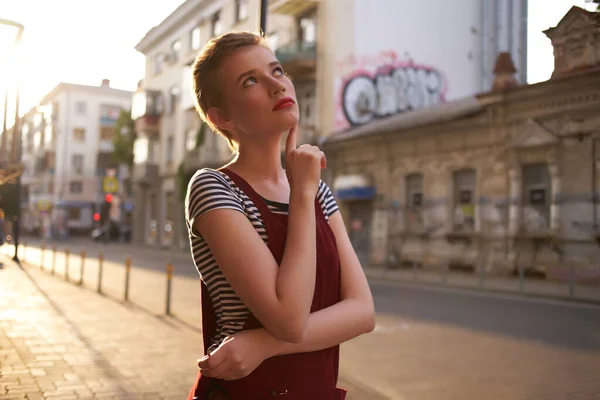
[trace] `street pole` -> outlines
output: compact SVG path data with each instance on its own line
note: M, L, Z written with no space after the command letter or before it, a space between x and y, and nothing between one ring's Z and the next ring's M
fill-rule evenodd
M1 139L0 150L0 161L5 162L7 158L6 156L7 154L6 150L7 140L7 131L6 127L7 123L7 115L8 105L9 91L7 86L5 89L3 119L2 135Z
M15 118L13 128L13 147L11 150L13 162L18 165L21 161L21 132L19 112L20 94L20 86L19 65L15 67L16 75L16 95ZM21 174L19 174L16 179L15 191L16 213L13 217L13 232L15 248L15 252L13 258L14 261L19 262L18 251L20 229L21 207ZM13 43L13 48L17 50L20 45L22 36L24 30L24 26L17 22L0 18L0 24L11 26L18 29L16 36ZM3 151L3 155L6 156L6 130L3 129L2 145ZM5 101L4 121L3 125L6 124L6 103ZM6 94L5 100L8 96Z
M16 85L17 85L16 92L15 120L13 130L13 151L15 164L20 164L22 156L22 140L19 111L20 95L20 80L17 76ZM21 174L19 173L16 179L15 191L16 205L16 213L13 226L14 244L14 253L13 260L19 264L18 250L20 234L21 214ZM19 34L19 42L20 40L20 35L21 31Z
M260 13L260 31L261 35L266 36L267 33L266 28L267 17L268 5L268 0L261 0Z

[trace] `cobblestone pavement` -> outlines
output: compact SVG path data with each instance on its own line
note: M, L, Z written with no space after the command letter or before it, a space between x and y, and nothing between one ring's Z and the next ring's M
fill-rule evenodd
M174 319L155 316L131 304L113 300L28 266L22 269L2 256L6 265L0 272L0 400L17 399L50 399L54 400L81 399L184 399L196 374L195 360L201 353L201 333ZM385 399L350 379L342 378L339 383L351 391L350 400Z

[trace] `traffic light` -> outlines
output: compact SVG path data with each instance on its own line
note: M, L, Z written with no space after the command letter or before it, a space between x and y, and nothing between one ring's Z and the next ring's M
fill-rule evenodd
M110 204L111 203L113 202L113 195L111 193L107 193L105 196L105 202Z
M93 219L94 221L98 222L100 219L100 214L96 212L95 214L94 212Z

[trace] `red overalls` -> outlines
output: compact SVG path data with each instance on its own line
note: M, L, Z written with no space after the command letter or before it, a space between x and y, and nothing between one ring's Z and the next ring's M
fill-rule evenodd
M344 390L336 388L338 376L339 346L318 351L280 356L267 359L247 377L232 381L224 381L198 375L198 379L188 395L188 399L207 400L211 390L217 388L225 392L227 397L221 397L215 394L213 399L248 400L265 400L270 399L293 400L344 400L347 394ZM313 312L326 308L340 301L340 276L339 259L334 235L323 214L319 201L315 198L316 220L317 257L315 290L311 310ZM279 265L282 260L286 240L288 216L271 212L262 198L246 181L228 169L222 169L251 200L261 213L268 237L268 247ZM206 286L202 282L202 320L204 347L206 355L216 328L216 319ZM251 313L242 329L246 330L261 328L261 324Z

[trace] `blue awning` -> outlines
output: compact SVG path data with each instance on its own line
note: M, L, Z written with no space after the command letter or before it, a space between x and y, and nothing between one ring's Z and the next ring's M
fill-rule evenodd
M55 206L58 207L71 207L76 208L93 207L94 203L90 202L74 201L61 200L57 202Z
M336 178L333 185L333 189L336 197L340 200L368 200L376 197L376 187L370 183L370 179L362 175L343 175Z
M340 200L367 200L375 198L376 194L376 189L373 185L368 187L357 187L353 188L343 189L336 191L336 197Z

